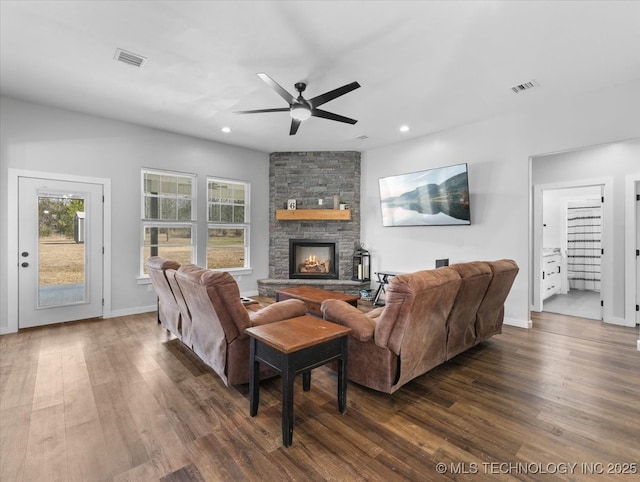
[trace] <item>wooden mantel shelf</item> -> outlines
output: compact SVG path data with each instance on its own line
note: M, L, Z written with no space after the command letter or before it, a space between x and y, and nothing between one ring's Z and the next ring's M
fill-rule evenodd
M345 220L347 221L351 220L351 210L319 209L298 209L292 210L280 209L276 211L276 220L288 220L292 221L297 220Z

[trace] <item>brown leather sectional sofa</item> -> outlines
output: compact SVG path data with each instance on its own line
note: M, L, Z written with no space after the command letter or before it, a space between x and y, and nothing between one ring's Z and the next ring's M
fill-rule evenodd
M152 256L147 262L147 269L158 298L158 321L193 351L218 374L226 385L244 384L249 382L249 337L245 333L246 328L304 315L307 310L304 302L291 299L264 307L256 302L243 303L237 284L233 277L227 272L208 270L191 264L181 266L176 262ZM261 364L261 378L274 376L275 372Z
M322 303L322 312L325 319L350 327L354 330L349 337L348 378L357 383L382 392L393 393L408 382L475 345L501 332L504 315L504 303L519 269L513 260L498 261L462 263L440 268L395 276L386 289L386 305L366 314L342 301L328 300Z

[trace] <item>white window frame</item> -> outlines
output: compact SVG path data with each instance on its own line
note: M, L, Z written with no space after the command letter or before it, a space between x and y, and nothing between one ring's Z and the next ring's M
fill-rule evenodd
M251 269L250 254L250 214L251 184L249 181L234 179L222 178L214 176L207 176L206 185L206 213L207 219L206 254L205 259L208 268L209 252L209 229L244 229L244 265L232 268L212 268L230 272L235 272L244 271ZM234 222L210 221L210 207L213 203L209 198L209 186L210 182L217 182L225 184L236 184L244 186L244 223Z
M167 228L191 228L191 263L195 263L197 258L197 175L191 173L145 168L141 168L140 187L141 202L140 211L141 222L140 233L140 257L139 279L147 279L150 277L144 272L145 264L145 230L150 227ZM145 218L146 213L145 210L147 194L145 190L145 174L153 174L162 176L179 177L191 179L191 220L162 220ZM180 194L176 194L176 200Z

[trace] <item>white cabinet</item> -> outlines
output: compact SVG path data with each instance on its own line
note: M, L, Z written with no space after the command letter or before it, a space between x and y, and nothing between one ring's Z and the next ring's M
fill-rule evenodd
M543 300L561 291L561 265L562 259L560 253L554 250L543 254L542 286L541 294Z

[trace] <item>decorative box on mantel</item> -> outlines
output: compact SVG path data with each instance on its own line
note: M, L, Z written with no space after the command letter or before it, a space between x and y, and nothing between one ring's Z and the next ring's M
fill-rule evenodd
M326 220L334 220L347 221L351 220L351 210L319 209L302 209L288 210L280 209L276 211L276 219L285 221L306 220L317 220L321 221Z

